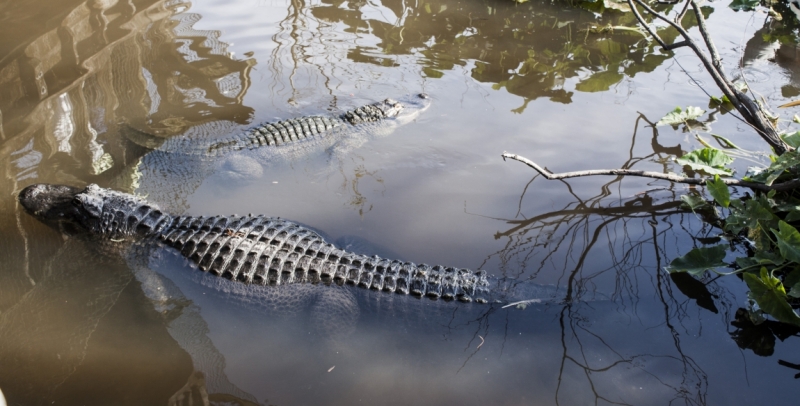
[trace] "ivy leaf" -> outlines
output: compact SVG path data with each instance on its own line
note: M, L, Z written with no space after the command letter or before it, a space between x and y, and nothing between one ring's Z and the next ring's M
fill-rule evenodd
M794 227L783 221L779 221L778 225L779 230L771 229L772 233L775 235L780 253L785 258L796 263L800 263L800 233Z
M759 0L733 0L729 5L730 8L736 11L745 11L754 10L759 4Z
M669 266L665 268L669 273L680 272L687 272L696 277L700 277L707 270L719 267L725 267L728 265L721 261L725 258L727 245L723 244L711 247L704 247L694 248L685 255L677 258L672 261Z
M709 192L716 202L722 206L727 208L730 204L730 193L727 185L720 179L719 175L715 175L713 180L709 180L705 183Z
M783 286L780 280L769 273L765 267L761 267L760 277L752 273L744 273L744 279L750 290L749 295L758 305L762 310L779 321L800 326L800 316L798 316L787 302L787 295Z
M733 162L733 159L722 151L712 148L702 148L704 149L695 150L675 160L678 164L687 165L693 170L698 171L702 171L710 175L719 175L728 176L732 175L733 171L725 166Z
M694 120L705 114L704 110L698 107L688 106L684 112L680 107L676 107L674 110L663 117L656 123L656 126L669 125L676 126L690 120Z

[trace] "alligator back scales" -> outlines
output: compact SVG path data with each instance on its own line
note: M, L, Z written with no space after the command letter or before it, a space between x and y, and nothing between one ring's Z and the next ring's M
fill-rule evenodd
M165 244L178 250L201 270L230 279L261 285L279 285L295 283L347 283L370 289L437 298L487 302L489 282L484 271L473 272L466 269L419 264L366 256L341 250L328 243L317 233L290 221L262 216L252 217L201 217L181 216L173 219L169 225L157 231L158 238Z

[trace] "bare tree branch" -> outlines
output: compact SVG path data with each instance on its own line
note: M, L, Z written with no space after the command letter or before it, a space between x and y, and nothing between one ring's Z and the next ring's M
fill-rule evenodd
M667 51L686 46L692 49L719 88L748 123L772 147L776 154L780 155L793 148L787 145L780 136L778 131L761 108L750 97L736 89L732 83L725 76L719 54L708 32L704 17L696 0L685 0L686 3L674 20L670 20L664 15L656 11L642 0L627 0L630 7L640 25ZM644 19L639 10L637 5L655 18L664 22L678 31L683 40L672 44L667 44ZM681 22L689 6L691 6L697 19L699 31L711 56L706 54L689 35L683 27Z
M561 173L553 173L530 160L524 157L515 154L507 153L502 153L503 160L507 158L521 162L532 168L549 180L558 180L568 178L603 175L630 176L644 177L665 180L678 183L694 185L706 185L707 178L691 178L671 173L663 173L648 171L625 169L610 169L577 171ZM800 187L800 179L793 180L776 184L768 185L736 179L721 179L727 186L744 187L754 190L767 191L773 190L780 191L791 190Z
M691 0L687 2L690 3L696 17L698 23L698 27L702 36L711 55L711 58L715 68L722 74L724 75L724 71L721 63L721 59L715 46L708 34L708 32L704 17L698 5L695 0Z

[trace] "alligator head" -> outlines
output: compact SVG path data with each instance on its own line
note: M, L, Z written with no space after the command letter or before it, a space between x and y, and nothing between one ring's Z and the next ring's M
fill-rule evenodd
M68 234L90 234L111 239L118 239L138 234L145 235L151 231L152 226L143 223L145 219L158 220L169 216L162 213L155 207L143 200L132 195L101 188L97 185L91 184L84 189L64 185L34 184L23 189L18 197L20 203L28 213L45 223L59 229Z
M398 125L403 125L415 119L431 105L431 97L424 93L417 94L409 95L398 100L389 99L373 104L377 107L382 110L385 116L393 118L397 121Z

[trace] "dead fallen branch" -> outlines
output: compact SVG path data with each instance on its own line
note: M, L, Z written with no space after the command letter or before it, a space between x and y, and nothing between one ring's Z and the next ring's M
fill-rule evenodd
M549 180L556 180L570 178L589 176L607 175L622 176L634 176L666 180L677 183L693 185L705 185L707 179L703 178L691 178L671 173L663 173L648 171L625 169L609 169L577 171L561 173L553 173L530 160L524 157L514 154L504 152L502 156L504 160L507 158L521 162L532 168ZM787 191L800 187L800 179L769 185L736 179L731 179L723 178L722 180L727 186L744 187L752 190L767 191L775 190L778 191Z

